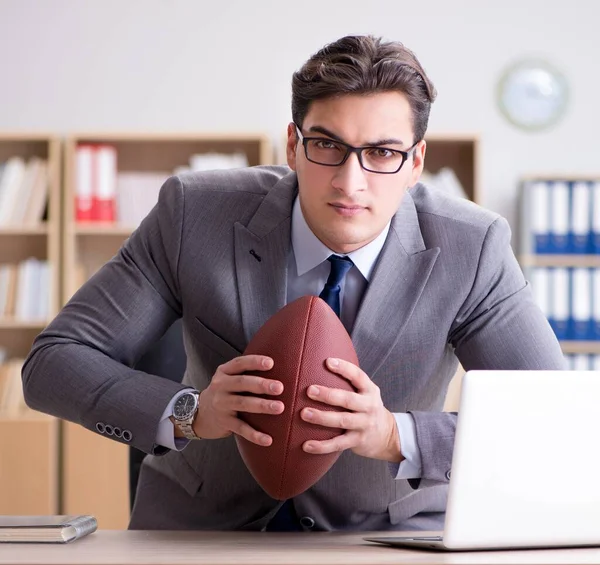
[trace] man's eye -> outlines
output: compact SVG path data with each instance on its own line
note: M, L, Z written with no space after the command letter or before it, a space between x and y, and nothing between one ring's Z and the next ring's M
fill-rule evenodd
M338 149L338 146L334 143L330 141L326 140L319 140L314 142L317 148L322 149Z
M374 148L368 153L374 157L383 159L393 157L395 153L388 149L384 148Z

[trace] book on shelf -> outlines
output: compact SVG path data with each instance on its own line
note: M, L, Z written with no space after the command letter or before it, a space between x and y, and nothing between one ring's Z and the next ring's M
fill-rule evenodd
M468 199L467 193L461 183L453 169L449 167L443 167L436 173L432 173L426 170L422 174L420 179L424 184L442 191L448 194L459 198Z
M0 227L12 226L27 227L35 226L43 221L48 200L49 187L48 178L48 167L46 161L37 157L33 157L28 160L18 157L11 157L0 168Z
M34 322L46 320L49 314L50 296L50 266L47 261L34 258L29 258L17 264L0 264L0 319L11 319L22 322Z
M88 515L50 515L48 516L0 516L0 542L7 543L69 543L97 531L97 521L95 517Z

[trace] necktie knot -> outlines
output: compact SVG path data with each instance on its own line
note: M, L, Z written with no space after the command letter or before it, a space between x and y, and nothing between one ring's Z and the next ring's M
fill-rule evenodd
M320 296L334 311L339 318L340 314L340 298L341 284L344 278L353 265L352 260L347 257L343 257L336 255L331 255L327 258L331 265L330 274Z

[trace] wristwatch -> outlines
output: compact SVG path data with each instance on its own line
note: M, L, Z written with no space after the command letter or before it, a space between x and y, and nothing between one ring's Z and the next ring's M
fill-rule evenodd
M192 425L198 409L198 401L199 395L198 391L187 391L177 399L173 407L173 414L174 424L183 434L186 439L201 439L193 430Z

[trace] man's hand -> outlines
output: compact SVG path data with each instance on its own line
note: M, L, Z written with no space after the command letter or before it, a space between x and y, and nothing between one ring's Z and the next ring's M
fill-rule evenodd
M313 400L333 406L345 408L343 412L318 410L307 408L302 410L301 415L304 421L328 427L345 429L346 432L329 440L321 441L306 441L303 447L306 452L317 454L329 453L350 449L357 455L394 462L401 462L404 458L401 453L399 436L394 416L383 405L379 389L361 369L353 364L340 359L329 358L326 366L333 372L345 378L353 385L357 392L353 392L313 385L308 388L308 396Z
M245 412L263 414L281 414L285 405L280 401L248 396L242 393L277 395L283 393L283 384L279 381L241 373L270 370L273 366L273 359L258 355L246 355L234 359L218 367L209 386L200 393L198 412L192 427L199 438L214 439L226 437L234 433L243 437L253 443L268 447L272 442L271 436L259 432L238 418L238 412Z

